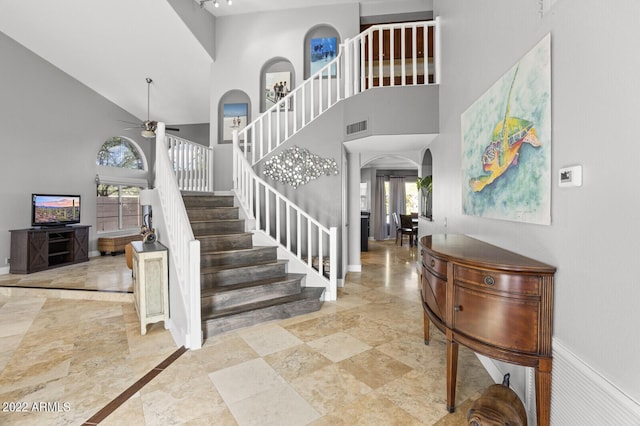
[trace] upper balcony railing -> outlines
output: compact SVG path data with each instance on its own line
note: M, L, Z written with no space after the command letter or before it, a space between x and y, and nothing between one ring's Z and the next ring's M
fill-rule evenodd
M297 87L239 132L239 143L245 157L251 164L255 164L339 101L371 88L382 87L438 84L440 79L439 18L432 21L380 25L372 26L352 39L346 39L340 46L337 57Z

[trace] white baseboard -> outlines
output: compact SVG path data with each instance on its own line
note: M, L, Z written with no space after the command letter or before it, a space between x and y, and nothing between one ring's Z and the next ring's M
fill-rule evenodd
M0 267L0 275L4 275L9 274L9 271L10 267L8 266L4 266L6 267Z
M348 265L347 267L347 271L350 272L361 272L362 270L362 265L360 264L358 265Z

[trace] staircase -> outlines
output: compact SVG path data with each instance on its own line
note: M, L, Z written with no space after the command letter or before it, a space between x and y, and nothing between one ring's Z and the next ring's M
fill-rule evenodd
M234 206L234 196L194 195L184 194L183 199L195 238L200 241L200 253L201 319L204 338L239 328L267 321L286 318L319 310L324 288L303 287L304 274L287 273L287 262L277 259L277 247L253 246L253 234L245 231L244 219L239 219L239 208Z

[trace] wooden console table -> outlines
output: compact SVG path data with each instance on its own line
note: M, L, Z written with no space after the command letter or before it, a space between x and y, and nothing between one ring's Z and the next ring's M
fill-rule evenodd
M476 352L495 359L535 369L536 409L538 424L548 426L550 419L552 352L553 282L555 267L534 260L463 235L442 235L422 236L422 299L424 311L424 334L425 344L429 344L429 326L430 320L446 336L447 358L447 410L454 412L457 372L458 343Z

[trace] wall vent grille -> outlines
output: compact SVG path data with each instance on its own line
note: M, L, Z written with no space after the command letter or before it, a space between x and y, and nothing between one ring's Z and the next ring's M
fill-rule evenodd
M355 123L351 124L350 124L346 126L346 134L349 135L356 133L362 132L367 130L367 120L366 120Z
M556 425L583 424L636 425L640 424L640 405L609 382L566 348L555 338L553 344L553 382L551 408L551 423Z

